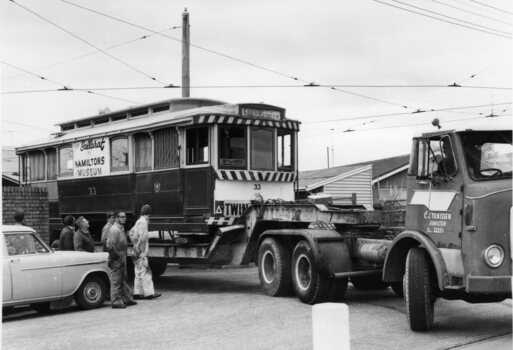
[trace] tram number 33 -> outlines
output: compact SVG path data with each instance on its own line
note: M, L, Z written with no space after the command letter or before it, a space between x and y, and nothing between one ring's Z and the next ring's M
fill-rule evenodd
M88 187L88 192L89 196L95 196L97 194L96 189L95 187Z
M254 190L261 190L262 188L261 184L256 183L255 185L254 183Z

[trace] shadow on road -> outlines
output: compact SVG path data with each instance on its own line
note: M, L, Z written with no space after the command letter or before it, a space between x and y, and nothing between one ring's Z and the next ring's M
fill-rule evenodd
M166 292L184 292L207 293L216 293L231 292L249 294L263 294L260 288L258 278L253 281L248 281L247 278L241 278L237 276L233 278L228 278L224 276L208 276L204 275L200 276L194 275L189 276L181 275L176 276L162 276L154 281L155 286L159 291Z

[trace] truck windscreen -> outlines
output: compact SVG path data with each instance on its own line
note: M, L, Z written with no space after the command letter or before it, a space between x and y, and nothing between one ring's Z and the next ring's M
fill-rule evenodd
M472 131L470 132L464 132L460 134L465 154L465 158L469 174L472 179L480 181L489 180L503 179L512 177L512 157L513 151L511 131L483 131L477 132Z

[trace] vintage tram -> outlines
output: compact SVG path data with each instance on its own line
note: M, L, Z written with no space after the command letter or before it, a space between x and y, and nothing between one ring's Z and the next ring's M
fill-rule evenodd
M150 204L153 210L149 229L160 233L152 242L153 254L170 262L203 259L210 263L234 254L220 254L225 257L217 259L211 253L220 228L237 225L237 219L252 202L271 199L289 201L294 199L294 188L297 177L297 136L300 122L285 117L285 109L261 103L231 104L215 100L195 98L178 98L60 123L60 130L47 140L18 148L22 186L46 187L49 195L50 207L50 237L58 237L64 215L85 216L90 220L92 237L99 240L106 212L112 210L123 210L129 215L128 227L134 222L142 205Z

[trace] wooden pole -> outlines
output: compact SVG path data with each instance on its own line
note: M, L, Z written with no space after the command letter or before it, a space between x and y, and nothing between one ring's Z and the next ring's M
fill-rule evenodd
M186 7L182 15L183 19L182 30L182 97L190 97L190 62L189 58L190 48L190 37L189 14Z

